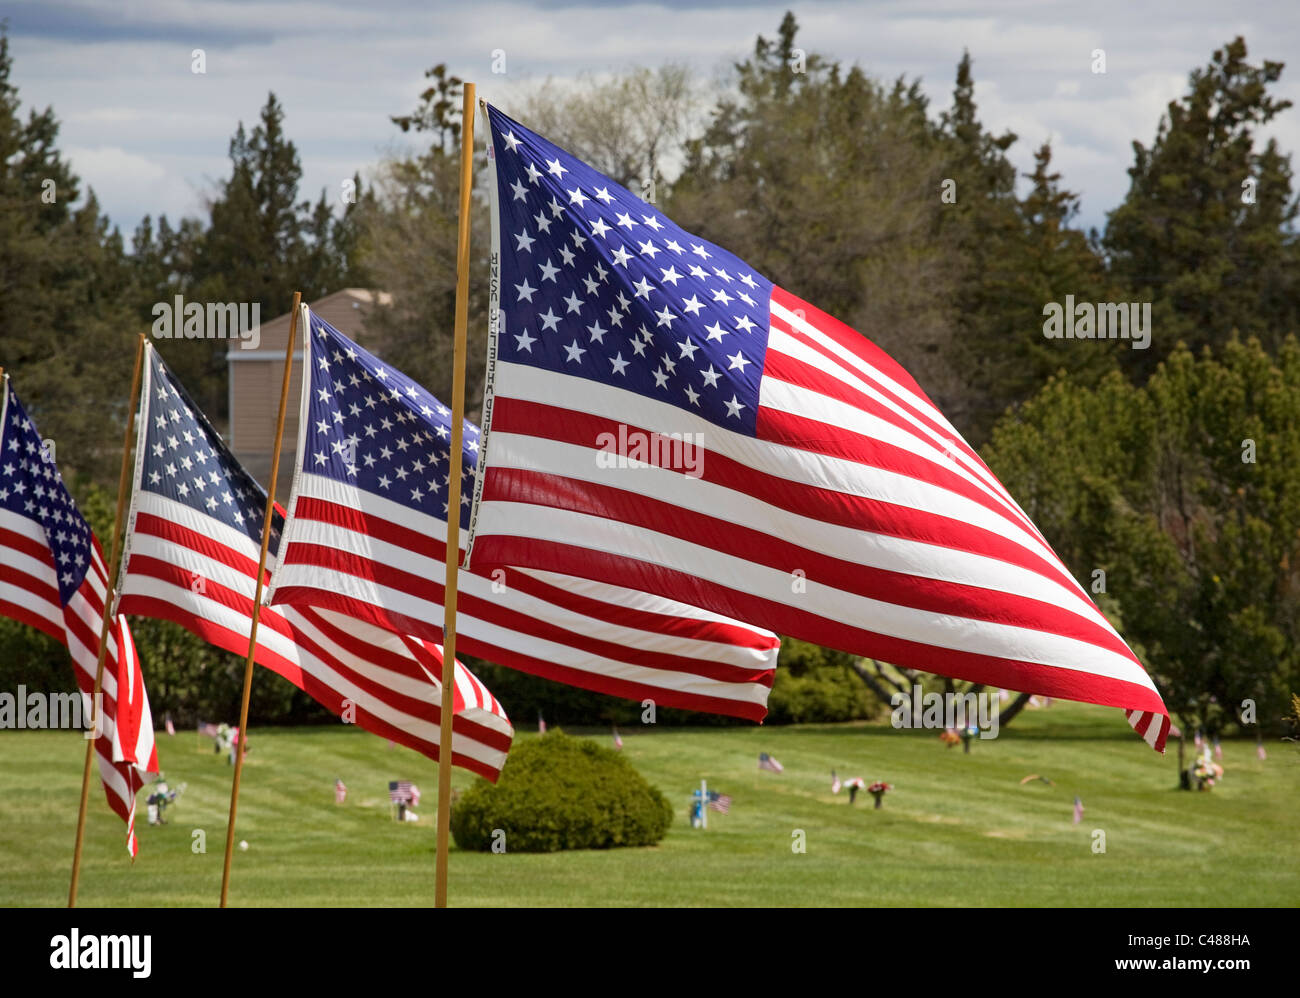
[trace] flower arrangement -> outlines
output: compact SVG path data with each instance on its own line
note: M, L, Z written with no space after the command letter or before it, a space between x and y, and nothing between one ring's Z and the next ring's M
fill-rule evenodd
M1197 760L1193 768L1193 775L1197 782L1197 790L1203 790L1212 789L1216 782L1222 778L1224 772L1223 767L1212 759L1207 749Z
M939 735L940 741L946 746L950 748L957 744L961 741L961 737L955 728L946 728Z
M875 809L881 809L883 797L885 793L893 788L891 784L883 781L876 781L866 788L868 792L872 794L875 800Z

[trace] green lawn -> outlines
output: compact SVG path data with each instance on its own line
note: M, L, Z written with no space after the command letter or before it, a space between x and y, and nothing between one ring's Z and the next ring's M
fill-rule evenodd
M1226 777L1211 793L1177 792L1174 757L1157 757L1128 730L1119 711L1061 703L1025 713L997 739L977 742L969 755L942 746L933 732L897 732L885 725L623 731L626 756L673 800L677 817L660 847L544 855L452 853L449 893L453 905L1294 906L1300 903L1300 851L1297 847L1300 748L1275 741L1261 763L1249 741L1224 744ZM268 906L425 905L432 903L436 766L422 757L358 730L338 728L252 730L237 830L250 849L235 854L231 904ZM148 827L140 794L140 855L133 868L123 850L122 826L94 786L80 893L82 906L211 906L218 900L231 768L190 732L160 739L160 758L170 783L189 783L165 827ZM2 732L0 740L0 906L59 905L66 901L84 741L72 732ZM829 770L895 784L882 811L829 793ZM702 777L734 799L730 815L711 814L707 832L689 829L687 799ZM411 778L425 791L419 824L390 822L386 781ZM783 775L757 771L757 753L767 750L786 766ZM336 776L350 788L345 806L332 803ZM1087 808L1081 825L1070 821L1076 793ZM193 830L206 832L206 854L192 852ZM796 829L806 835L806 854L791 851ZM1018 782L1032 772L1050 777L1055 785ZM1105 854L1092 851L1095 829L1105 831Z

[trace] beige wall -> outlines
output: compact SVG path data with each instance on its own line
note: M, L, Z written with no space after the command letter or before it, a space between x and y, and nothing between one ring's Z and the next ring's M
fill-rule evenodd
M227 439L236 456L252 475L268 488L289 324L288 313L261 324L259 349L246 351L234 345L227 353L229 378L230 428ZM314 312L349 337L364 343L363 324L365 312L372 306L372 293L358 289L345 289L309 305ZM292 368L280 465L276 486L276 499L282 503L288 503L294 466L301 395L301 346Z

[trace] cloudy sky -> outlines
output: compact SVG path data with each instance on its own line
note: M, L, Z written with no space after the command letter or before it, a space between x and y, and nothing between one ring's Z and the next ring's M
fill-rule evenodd
M657 3L480 0L455 4L415 0L268 0L5 0L0 15L8 18L15 79L26 106L53 106L62 123L61 146L127 235L145 213L201 214L203 194L227 173L227 141L239 122L252 123L271 89L286 107L286 128L303 157L304 196L313 197L402 145L387 115L412 110L427 68L440 61L508 109L512 92L545 80L680 60L710 78L750 51L757 33L772 37L785 9L792 8L801 24L800 45L859 65L878 78L919 77L935 105L948 105L955 65L966 47L975 59L978 104L986 126L1020 135L1011 155L1021 170L1031 165L1033 148L1050 138L1067 185L1083 194L1083 224L1098 226L1126 192L1132 140L1150 141L1166 103L1183 92L1189 70L1208 61L1213 49L1237 34L1245 35L1253 61L1269 58L1289 64L1277 93L1300 103L1300 11L1295 0L1141 2L1109 0L1056 4L1038 0L885 0L764 5L723 0L669 0ZM1300 110L1292 109L1271 129L1286 150L1300 150ZM191 72L193 49L204 49L206 74ZM1105 50L1106 73L1092 72L1093 50ZM505 75L491 72L495 50L505 52Z

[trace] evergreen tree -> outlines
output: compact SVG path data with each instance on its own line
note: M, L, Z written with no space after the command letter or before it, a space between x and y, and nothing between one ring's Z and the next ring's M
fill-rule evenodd
M0 26L0 276L0 362L16 379L16 387L38 427L54 441L58 465L72 480L78 473L115 483L136 336L143 326L133 319L127 300L128 271L120 238L100 212L93 190L81 198L79 181L57 148L59 124L51 107L21 118L18 92L11 80L12 64L6 32Z
M1203 345L1222 346L1234 332L1257 336L1272 351L1295 329L1300 309L1300 253L1293 226L1299 207L1293 194L1290 155L1282 153L1272 139L1258 149L1257 131L1291 105L1269 93L1284 68L1280 62L1248 63L1246 42L1240 36L1215 52L1209 65L1191 73L1187 94L1170 104L1150 148L1135 141L1130 189L1124 202L1109 215L1104 241L1114 273L1134 300L1154 302L1152 348L1130 355L1134 373L1145 378L1182 341L1197 350Z

